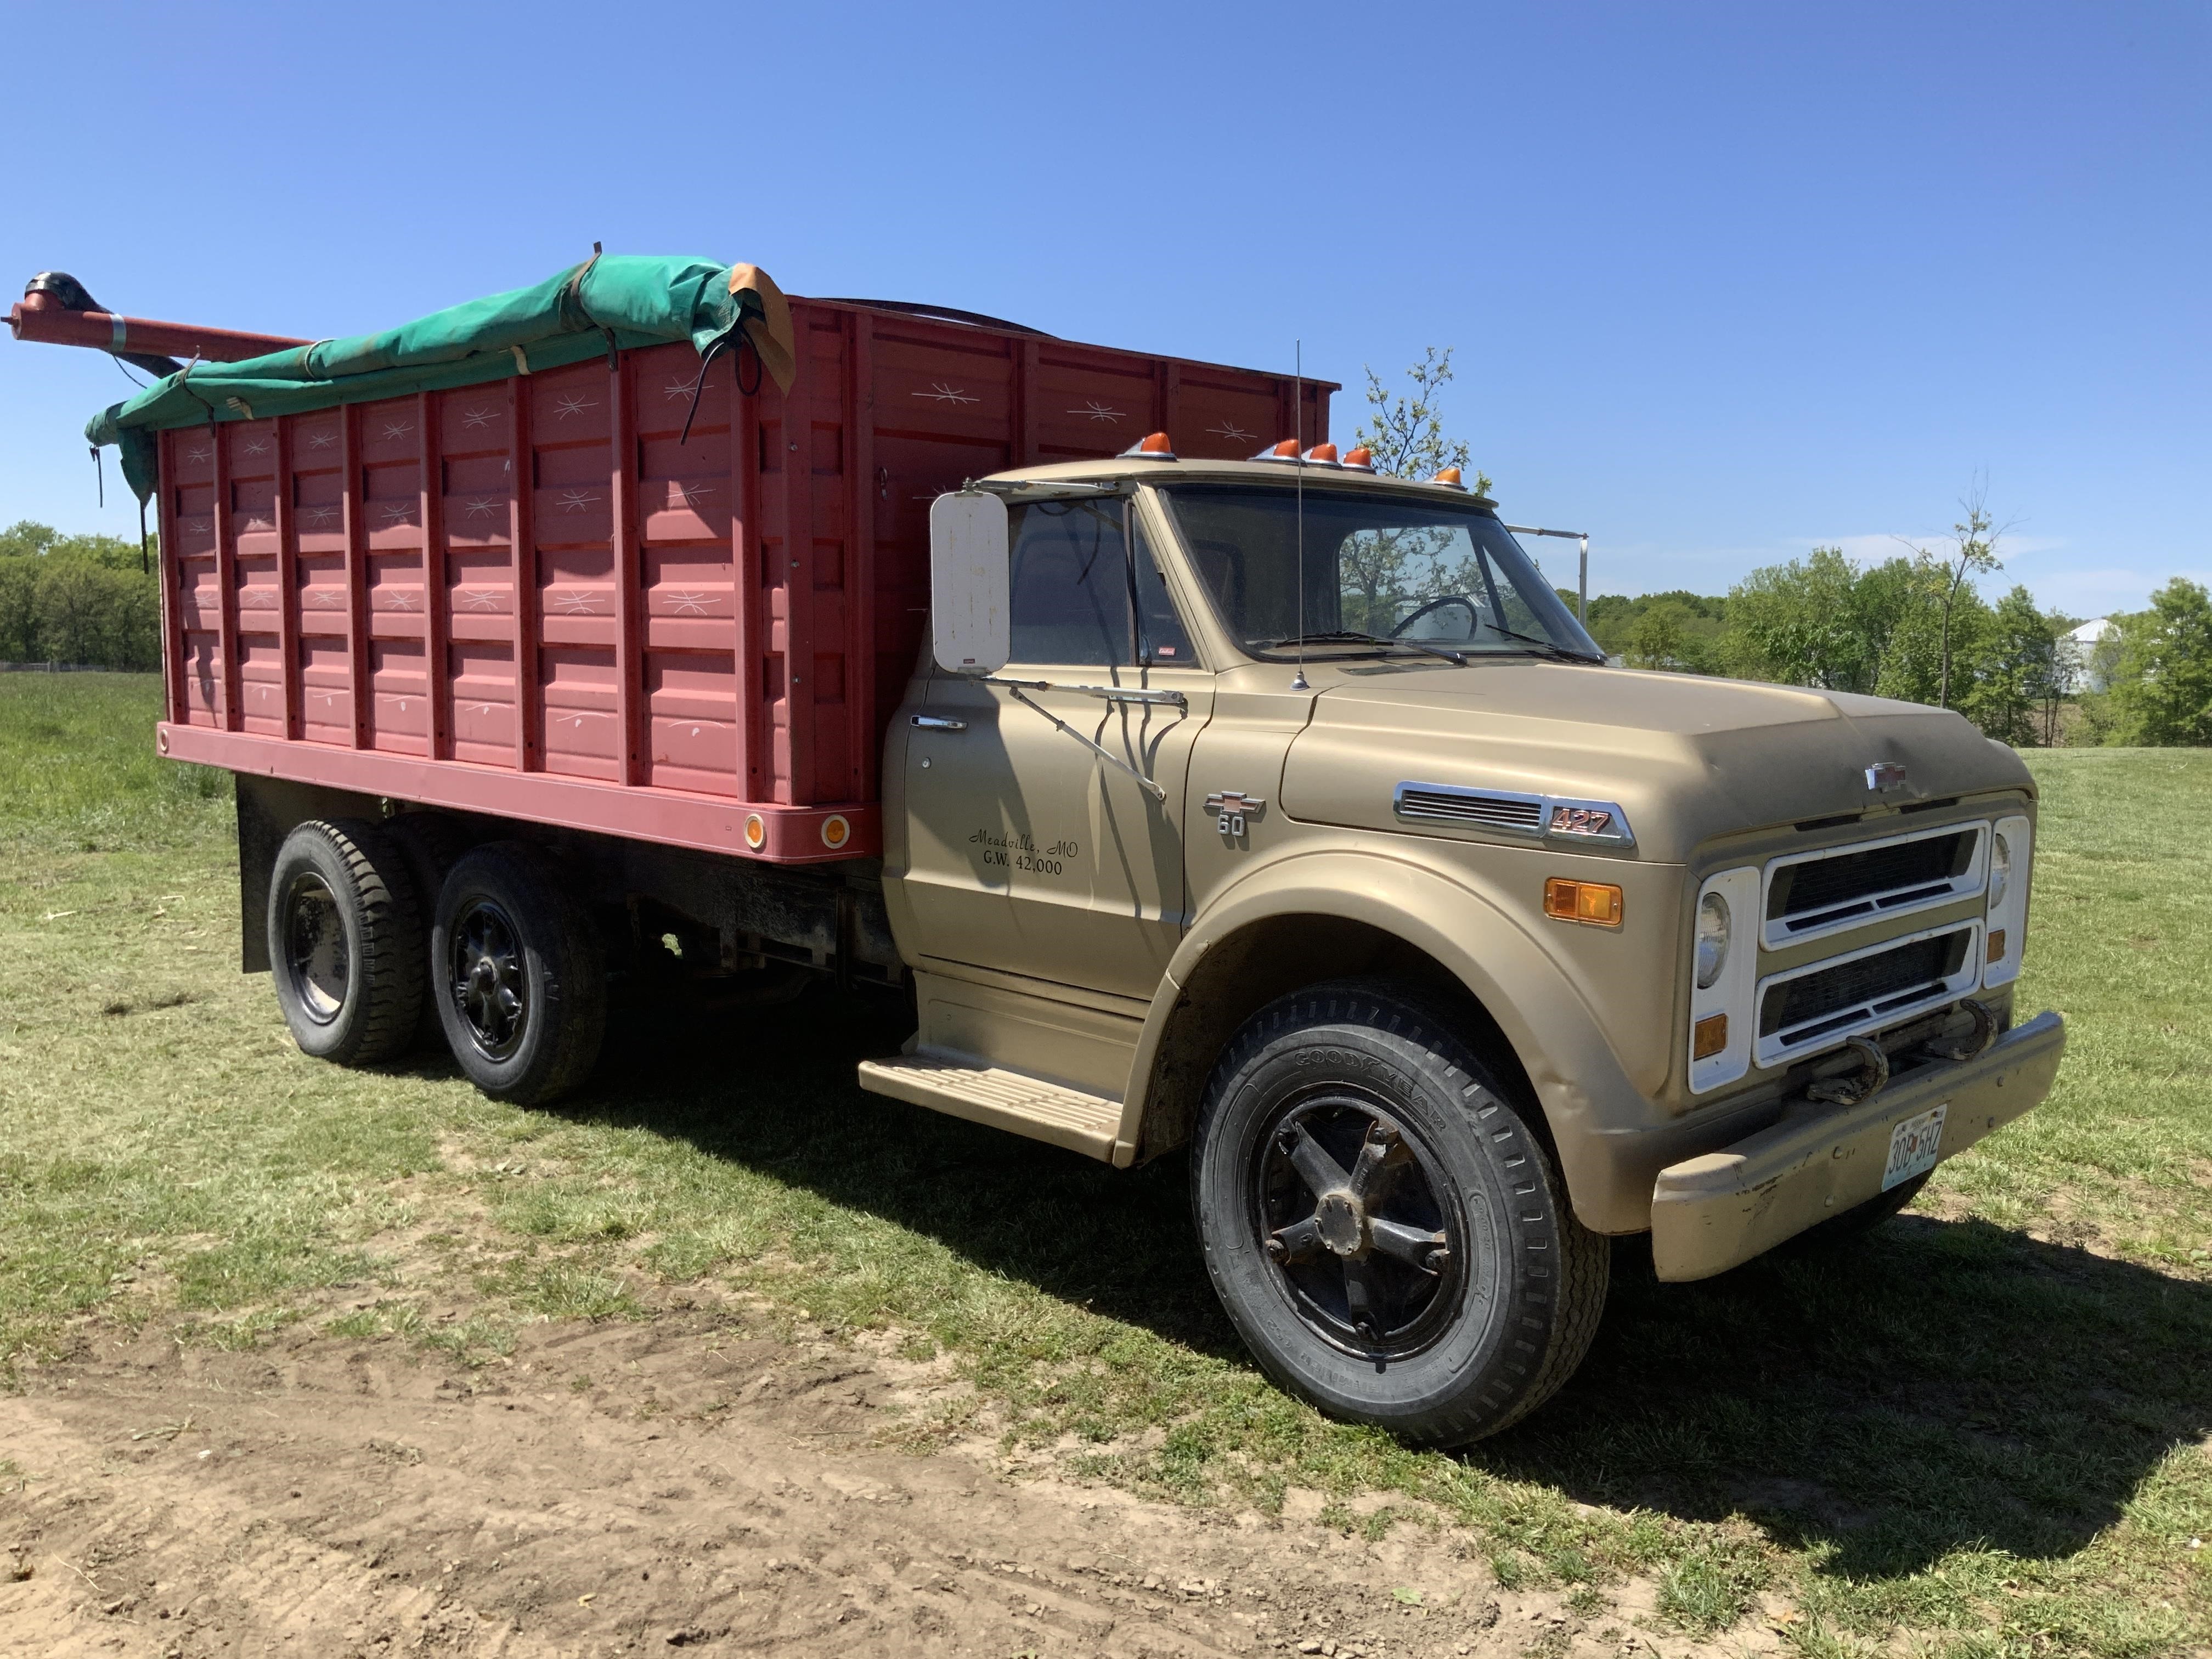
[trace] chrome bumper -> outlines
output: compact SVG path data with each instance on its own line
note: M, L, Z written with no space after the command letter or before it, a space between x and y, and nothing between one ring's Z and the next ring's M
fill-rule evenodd
M1988 1051L1972 1061L1937 1065L1854 1106L1842 1109L1802 1104L1768 1127L1718 1152L1688 1158L1661 1170L1655 1184L1651 1212L1652 1246L1658 1279L1675 1282L1706 1278L1741 1264L1816 1224L1879 1195L1894 1125L1939 1104L1948 1105L1937 1160L1948 1159L2032 1109L2049 1094L2065 1047L2065 1028L2059 1015L2047 1012L1999 1036Z

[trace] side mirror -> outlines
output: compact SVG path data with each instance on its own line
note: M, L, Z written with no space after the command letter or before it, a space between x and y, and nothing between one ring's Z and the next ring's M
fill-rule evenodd
M1010 562L1006 504L998 496L982 492L940 494L931 507L931 610L933 654L937 665L948 672L971 675L996 673L1010 659Z

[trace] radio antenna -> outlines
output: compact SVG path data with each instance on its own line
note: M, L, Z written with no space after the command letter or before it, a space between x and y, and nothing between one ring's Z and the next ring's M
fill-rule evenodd
M1303 476L1304 462L1303 386L1302 381L1302 339L1294 343L1294 440L1297 452L1295 512L1297 607L1297 667L1291 690L1307 690L1310 689L1303 667L1305 640L1303 528Z

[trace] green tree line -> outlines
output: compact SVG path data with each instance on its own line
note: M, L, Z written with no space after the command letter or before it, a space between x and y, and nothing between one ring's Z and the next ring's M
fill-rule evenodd
M66 663L130 671L157 670L161 661L159 578L142 568L142 550L133 543L106 536L66 536L49 526L25 520L0 532L0 660Z
M1990 735L2012 744L2212 745L2212 597L2201 584L2177 577L2155 592L2147 611L2112 615L2111 629L2086 658L2069 650L2066 636L2082 619L2039 608L2026 587L2015 584L1990 603L1968 578L1953 590L1949 611L1950 684L1944 685L1945 596L1956 567L1922 553L1860 567L1835 548L1819 547L1800 560L1753 570L1723 597L1679 592L1591 599L1589 631L1607 653L1637 667L1772 681L1954 707Z

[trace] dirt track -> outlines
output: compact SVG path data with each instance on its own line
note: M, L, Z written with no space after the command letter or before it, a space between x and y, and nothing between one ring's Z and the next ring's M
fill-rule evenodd
M905 1455L880 1449L881 1405L898 1385L863 1353L780 1343L719 1315L664 1315L647 1322L538 1327L504 1365L471 1372L396 1341L352 1343L300 1333L251 1352L227 1355L149 1339L31 1375L25 1392L0 1399L0 1445L28 1480L0 1499L0 1654L15 1655L596 1655L686 1649L711 1653L1148 1656L1312 1652L1377 1656L1650 1653L1630 1623L1634 1594L1588 1628L1553 1595L1501 1594L1449 1537L1402 1526L1376 1544L1298 1519L1217 1516L1048 1480L1009 1480L975 1454Z

